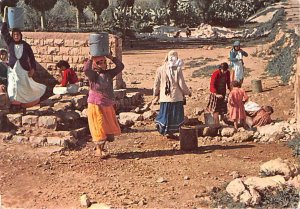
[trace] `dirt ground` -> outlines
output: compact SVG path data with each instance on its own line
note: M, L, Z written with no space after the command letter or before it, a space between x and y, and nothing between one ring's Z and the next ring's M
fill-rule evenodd
M28 145L19 145L0 142L0 206L12 208L80 208L80 196L84 193L88 194L93 201L110 205L117 208L178 208L211 207L204 199L199 197L216 186L221 186L232 179L230 172L237 171L243 176L258 175L259 168L262 163L279 157L294 161L291 151L284 143L276 144L238 143L211 143L199 141L199 148L193 152L183 152L178 149L179 142L159 136L151 122L143 122L131 130L123 132L116 140L108 145L112 155L110 159L100 160L93 156L93 146L91 142L83 143L73 151L55 152L55 147L32 148ZM294 111L294 97L292 87L280 85L279 78L268 77L264 71L268 60L250 56L244 59L246 67L250 70L249 75L245 80L244 87L249 95L251 100L263 105L271 105L276 109L272 119L279 120L286 120L293 117ZM176 49L185 63L184 75L188 85L192 90L193 96L187 100L186 115L191 116L196 107L204 108L207 102L209 82L209 76L192 78L192 73L204 66L198 61L206 58L210 60L206 65L215 65L227 60L230 49L225 46L214 46L214 50L206 50L202 48ZM156 69L162 62L168 50L131 50L124 52L123 60L126 66L124 73L124 78L130 91L142 91L145 95L145 101L151 101L152 87ZM264 92L257 94L251 93L251 79L262 79ZM252 46L246 42L242 48L250 54L254 52L257 46Z

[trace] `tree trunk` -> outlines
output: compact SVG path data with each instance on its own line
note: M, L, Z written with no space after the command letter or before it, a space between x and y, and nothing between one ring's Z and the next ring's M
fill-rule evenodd
M44 31L44 27L45 15L45 11L42 11L41 14L41 30Z
M76 9L76 18L77 28L79 31L80 27L80 13L79 9Z

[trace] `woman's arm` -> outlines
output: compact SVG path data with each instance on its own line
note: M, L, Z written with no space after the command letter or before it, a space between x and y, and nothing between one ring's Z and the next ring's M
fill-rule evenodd
M106 57L108 58L112 60L112 61L116 66L116 67L110 70L109 69L109 73L112 77L112 78L119 74L124 69L124 65L117 57L107 56Z
M92 69L92 60L88 60L88 62L87 60L84 66L84 70L83 68L85 74L91 82L92 81L96 81L96 80L98 76L97 72Z
M184 77L182 71L183 70L179 70L178 75L178 83L184 95L191 95L191 93L185 82Z
M12 41L13 43L13 40L11 36L10 35L8 27L8 23L7 22L3 22L2 28L1 29L1 33L7 45L9 45Z
M161 75L160 69L159 67L156 72L156 75L154 83L153 94L154 97L159 96L160 92Z

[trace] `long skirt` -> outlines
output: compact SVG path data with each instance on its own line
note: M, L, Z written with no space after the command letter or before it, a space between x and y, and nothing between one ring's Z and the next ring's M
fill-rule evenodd
M155 120L156 126L159 133L163 135L167 134L171 134L179 131L180 126L182 126L184 122L184 110L183 103L184 102L181 101L177 102L164 102L160 103L160 110L158 115Z
M121 133L120 127L117 120L115 111L113 106L102 106L94 104L88 103L88 108L87 112L88 116L88 121L89 127L93 141L93 142L97 143L101 143L107 139L107 135L120 135Z
M12 104L20 104L25 107L35 106L38 102L39 103L41 97L42 97L46 90L46 86L42 84L35 82L32 78L28 76L28 71L24 70L20 64L18 59L13 69L9 68L8 71L8 86L7 90L9 98Z

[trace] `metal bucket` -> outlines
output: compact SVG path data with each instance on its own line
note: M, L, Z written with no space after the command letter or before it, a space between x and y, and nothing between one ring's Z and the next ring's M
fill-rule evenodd
M252 80L251 83L252 88L252 92L257 93L259 93L263 91L262 84L261 80Z
M96 33L90 34L89 38L89 42L90 54L93 56L105 56L110 54L109 49L109 34L105 32L101 32L103 33Z
M18 29L24 28L24 9L20 7L9 7L8 10L8 20L9 28L20 28Z

